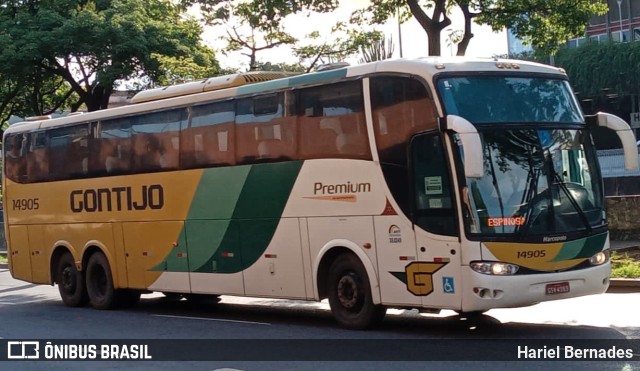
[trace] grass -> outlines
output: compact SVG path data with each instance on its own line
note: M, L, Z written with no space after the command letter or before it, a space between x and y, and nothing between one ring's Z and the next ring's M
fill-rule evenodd
M638 261L637 257L630 254L626 252L613 252L611 256L612 270L611 277L616 278L640 278L640 261Z
M2 254L0 254L0 263L6 263L8 262L7 259L6 255Z

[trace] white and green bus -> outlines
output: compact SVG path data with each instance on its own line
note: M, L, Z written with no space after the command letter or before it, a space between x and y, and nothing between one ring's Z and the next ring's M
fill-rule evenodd
M619 133L628 169L638 166L633 132L620 118L605 114L584 118L562 69L522 61L429 58L414 60L391 60L295 76L259 72L233 75L138 93L129 106L54 119L38 119L13 125L4 132L4 207L10 266L13 277L37 284L57 284L64 303L70 306L90 305L102 310L136 303L142 293L159 292L191 298L209 294L328 301L337 322L350 328L365 328L382 319L388 307L477 312L604 292L610 283L609 244L601 178L591 133L594 126L605 126Z

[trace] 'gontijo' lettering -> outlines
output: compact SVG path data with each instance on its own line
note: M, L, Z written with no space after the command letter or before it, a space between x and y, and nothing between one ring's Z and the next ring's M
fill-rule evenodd
M158 210L163 208L164 204L164 191L162 186L158 184L152 185L144 185L137 189L130 187L119 187L94 189L74 190L70 193L70 207L73 213L83 212L126 211Z

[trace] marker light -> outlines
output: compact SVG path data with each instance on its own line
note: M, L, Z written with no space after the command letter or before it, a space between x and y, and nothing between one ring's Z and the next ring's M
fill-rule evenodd
M470 267L475 271L482 274L493 275L513 275L519 270L519 266L512 264L500 262L471 262Z
M593 265L601 265L605 263L609 260L609 252L607 251L601 251L593 255L590 259L590 263Z

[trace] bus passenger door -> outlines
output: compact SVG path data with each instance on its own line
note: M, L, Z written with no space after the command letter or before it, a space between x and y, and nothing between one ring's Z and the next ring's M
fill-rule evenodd
M458 226L451 172L446 160L443 141L439 133L428 133L413 137L411 144L411 160L413 193L412 206L417 252L417 261L407 266L408 288L415 294L421 296L423 307L459 309L461 305L461 284L460 280L461 258Z

